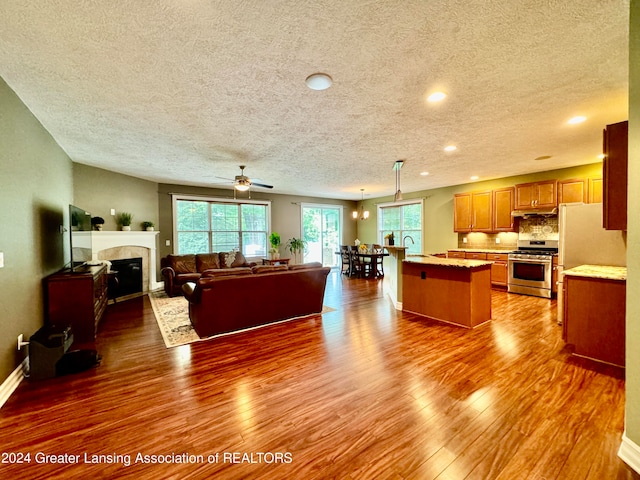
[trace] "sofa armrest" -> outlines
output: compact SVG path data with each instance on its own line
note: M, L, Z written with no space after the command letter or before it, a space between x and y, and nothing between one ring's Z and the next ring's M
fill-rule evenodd
M182 290L186 299L192 303L199 303L201 296L201 289L197 288L197 284L192 282L188 282L182 285Z
M175 272L173 268L171 267L163 267L161 270L161 274L169 278L175 278Z

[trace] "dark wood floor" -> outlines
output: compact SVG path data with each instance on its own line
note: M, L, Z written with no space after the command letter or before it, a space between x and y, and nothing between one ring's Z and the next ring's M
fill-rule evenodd
M0 451L30 453L31 462L18 465L0 464L0 478L92 478L181 479L187 478L256 479L609 479L638 478L617 456L624 422L624 378L619 370L572 358L563 343L555 315L555 301L498 292L493 293L493 322L473 330L466 330L396 311L382 291L382 281L347 279L331 273L325 303L337 310L326 314L173 349L166 350L146 296L110 306L97 342L104 362L95 370L38 382L24 381L0 412ZM197 463L134 463L137 455L194 455ZM80 455L78 464L60 464L37 454Z

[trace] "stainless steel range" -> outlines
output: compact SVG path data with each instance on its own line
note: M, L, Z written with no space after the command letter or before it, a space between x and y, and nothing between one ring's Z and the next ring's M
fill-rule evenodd
M551 298L552 294L552 281L553 257L558 251L558 240L518 240L518 250L508 254L508 292Z

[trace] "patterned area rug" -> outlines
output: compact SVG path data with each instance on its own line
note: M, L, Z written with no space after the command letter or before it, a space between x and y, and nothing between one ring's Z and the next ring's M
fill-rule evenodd
M188 303L184 296L169 298L163 290L157 290L148 294L158 325L167 348L174 347L221 336L229 335L243 331L259 328L262 326L214 336L202 338L198 336L190 321L188 313ZM323 306L322 314L336 310L330 307ZM293 320L293 318L274 323L280 323Z

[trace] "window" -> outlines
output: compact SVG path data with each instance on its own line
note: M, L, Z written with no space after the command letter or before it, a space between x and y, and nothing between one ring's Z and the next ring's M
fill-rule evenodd
M240 201L220 199L198 199L174 196L173 201L174 205L175 251L179 254L216 252L238 250L248 257L265 257L267 252L267 239L269 223L270 202L248 201Z
M402 203L384 204L378 206L378 230L380 242L383 243L386 235L393 231L396 245L401 245L404 238L408 236L404 245L408 247L406 253L422 254L422 200L417 201L409 201Z

